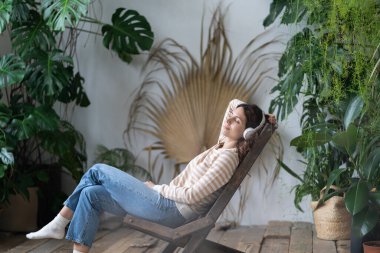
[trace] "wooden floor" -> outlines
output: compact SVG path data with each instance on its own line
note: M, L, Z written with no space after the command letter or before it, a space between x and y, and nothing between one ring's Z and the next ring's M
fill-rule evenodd
M296 222L272 221L266 226L258 226L240 227L229 229L225 231L215 229L209 234L208 239L245 252L254 253L350 253L350 241L327 241L317 239L313 231L312 224L303 222ZM125 226L108 226L108 229L101 229L98 233L90 253L157 253L161 252L166 243L149 236L133 230ZM56 252L61 253L72 253L72 243L65 240L44 239L42 240L26 240L24 234L18 234L0 233L0 252L6 252L25 253L23 252L44 253ZM181 249L176 249L178 253L182 251Z

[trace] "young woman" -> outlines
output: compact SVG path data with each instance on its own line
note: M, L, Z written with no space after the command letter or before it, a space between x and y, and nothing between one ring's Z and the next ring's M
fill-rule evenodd
M49 238L62 239L65 234L65 227L70 223L65 239L74 241L74 252L88 252L95 237L99 222L99 215L103 212L107 212L125 217L126 213L172 227L177 227L201 215L207 211L216 199L224 185L228 182L238 165L252 146L259 131L267 120L272 123L276 121L273 115L265 115L257 105L249 105L236 99L230 102L224 117L218 142L217 144L191 160L182 173L181 173L168 184L156 185L149 181L144 183L122 171L104 164L97 164L92 167L84 174L75 190L64 203L64 206L59 213L52 221L37 232L27 234L26 238L35 239Z

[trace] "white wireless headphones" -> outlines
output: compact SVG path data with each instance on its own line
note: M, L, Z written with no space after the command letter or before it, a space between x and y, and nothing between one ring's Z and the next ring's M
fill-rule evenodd
M246 140L253 136L261 127L265 124L266 120L264 112L262 112L262 120L259 125L255 128L250 127L246 129L245 130L243 134L244 139Z

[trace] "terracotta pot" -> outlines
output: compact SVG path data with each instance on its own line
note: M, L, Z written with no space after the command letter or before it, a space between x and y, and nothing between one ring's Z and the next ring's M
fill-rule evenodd
M13 232L27 232L34 231L38 228L37 225L38 198L37 193L37 188L29 188L29 201L22 197L20 194L16 195L12 195L10 198L10 205L3 208L3 210L0 215L0 230L4 231Z
M364 253L380 253L380 241L368 241L363 243Z

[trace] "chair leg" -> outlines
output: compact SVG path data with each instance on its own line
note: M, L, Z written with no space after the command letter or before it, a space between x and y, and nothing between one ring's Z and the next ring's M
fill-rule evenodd
M205 231L203 231L193 235L184 248L183 252L181 253L195 253L197 249L205 239L207 236L209 232L209 230Z
M221 244L216 243L205 239L197 249L197 253L244 253L244 252L228 247Z
M177 245L170 243L169 243L162 252L163 253L172 253L176 250L177 246Z

